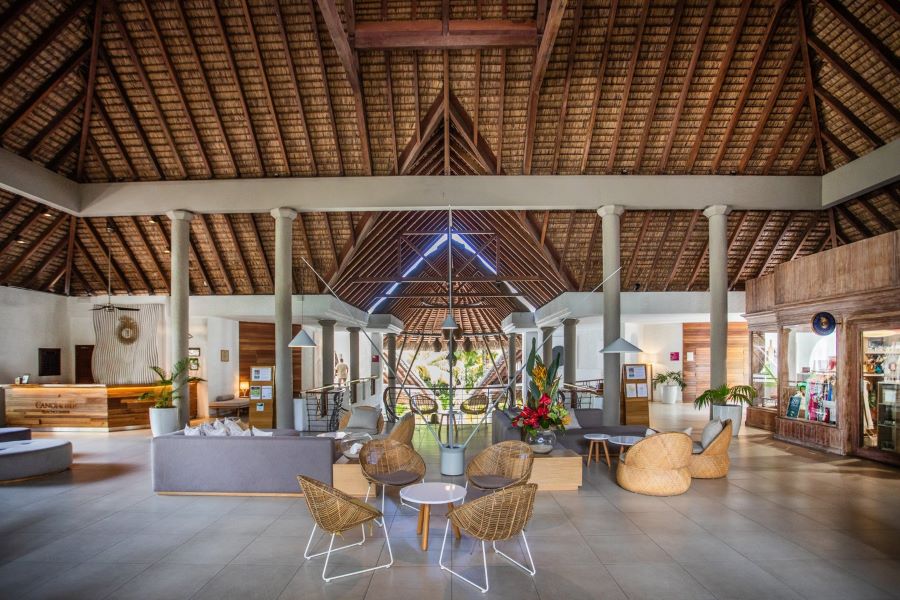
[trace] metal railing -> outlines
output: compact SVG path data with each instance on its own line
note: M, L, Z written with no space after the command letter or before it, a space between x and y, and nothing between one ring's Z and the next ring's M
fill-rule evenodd
M564 402L570 407L575 409L596 408L602 404L603 390L603 380L599 379L595 380L590 380L578 381L573 384L561 384L559 393L562 397Z
M352 390L357 390L357 401L375 395L377 388L377 376L371 376L366 378L348 381L345 385L335 384L304 390L301 395L304 399L307 413L307 430L313 432L324 432L337 430L341 417L354 402L352 398Z

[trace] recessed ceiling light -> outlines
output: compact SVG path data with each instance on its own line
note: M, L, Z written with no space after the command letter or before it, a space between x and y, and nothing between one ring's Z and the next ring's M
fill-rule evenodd
M153 216L151 216L148 218L148 222L151 223L157 223L157 219Z
M164 248L164 253L166 254L170 254L170 251L167 247L165 250Z
M20 244L24 244L26 243L24 239L20 236L17 236L15 239L15 243Z
M50 211L48 210L43 213L43 216L48 217L52 217L55 215Z

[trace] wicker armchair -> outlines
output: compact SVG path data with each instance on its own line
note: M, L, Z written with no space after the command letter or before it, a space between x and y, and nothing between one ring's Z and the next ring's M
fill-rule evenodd
M446 571L479 589L483 593L488 592L489 586L485 542L490 541L494 552L522 569L531 576L535 576L536 570L524 530L532 515L535 496L538 486L534 484L521 484L497 491L449 510L439 561L440 568ZM452 570L443 563L444 549L451 524L466 532L481 542L484 567L485 583L483 587L475 582ZM521 534L524 547L530 567L526 566L512 558L497 548L496 542L510 539Z
M701 452L691 455L688 467L692 478L700 478L705 479L725 477L728 473L730 465L728 450L732 437L732 423L729 419L724 421L722 430L716 438Z
M410 446L392 439L380 439L370 441L364 445L359 454L359 461L363 475L369 483L365 498L368 501L372 484L376 486L376 496L378 486L382 486L382 513L384 512L386 491L387 486L397 487L401 488L423 480L426 472L426 465L421 456Z
M523 442L517 441L505 441L490 446L476 455L468 464L465 471L467 481L466 488L469 484L478 489L490 491L508 487L528 482L531 473L534 457L531 448Z
M412 447L412 442L415 431L415 415L411 411L402 416L389 433L388 438L397 441L406 445Z
M342 431L346 429L350 420L352 410L379 410L379 414L376 426L378 431L374 432L376 434L381 433L384 429L384 420L383 415L377 407L360 406L353 409L353 408L349 411L345 411L339 420L338 430Z
M334 488L317 480L304 476L298 476L298 481L315 524L304 551L304 559L326 555L322 573L323 581L328 582L337 579L391 567L393 563L393 557L387 527L384 526L383 513L365 503L353 498ZM331 576L326 575L329 560L332 553L363 545L366 541L365 524L371 521L378 522L379 517L383 528L389 557L388 563L365 569ZM362 541L334 548L335 535L340 535L358 525L362 528ZM314 554L309 553L317 528L331 534L328 550Z
M691 483L691 476L688 466L691 457L692 445L691 438L684 433L673 432L655 434L640 441L627 451L627 456L621 458L617 468L617 481L620 486L629 491L646 495L663 496L679 495L687 491Z
M410 399L410 409L415 413L420 415L427 420L428 415L438 414L439 406L436 400L430 396L423 394L418 394Z
M461 403L459 410L466 414L476 416L486 414L489 403L487 395L483 394L475 394Z

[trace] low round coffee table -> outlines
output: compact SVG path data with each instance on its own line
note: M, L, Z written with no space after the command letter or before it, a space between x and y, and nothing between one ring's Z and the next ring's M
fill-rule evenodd
M446 505L448 509L453 507L454 503L461 501L465 498L467 492L466 488L452 483L434 482L426 482L403 487L400 492L401 499L407 502L421 505L417 528L417 533L422 535L422 549L427 551L428 545L430 518L430 505ZM455 525L453 529L457 539L461 538L461 533Z
M613 436L608 439L608 442L620 446L619 454L620 460L625 448L630 447L644 439L642 436L629 436Z
M598 462L602 462L600 451L602 446L608 468L608 470L611 466L607 442L610 436L606 434L585 434L583 438L589 441L587 460L587 466L590 466L592 459Z

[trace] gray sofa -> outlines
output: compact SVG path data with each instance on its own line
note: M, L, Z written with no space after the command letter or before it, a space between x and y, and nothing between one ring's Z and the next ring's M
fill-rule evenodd
M611 436L620 435L636 435L643 436L647 430L646 426L637 425L603 426L603 409L577 409L575 412L581 428L568 430L557 435L558 444L579 454L587 455L588 443L584 438L584 434L595 433L603 433ZM512 426L512 417L506 411L495 410L492 415L492 444L508 440L521 440L521 430Z
M160 493L171 493L286 494L300 494L296 475L304 475L332 484L332 470L336 457L334 440L329 438L301 437L295 430L276 430L272 437L255 436L233 437L184 436L182 431L152 438L152 471L153 491Z

